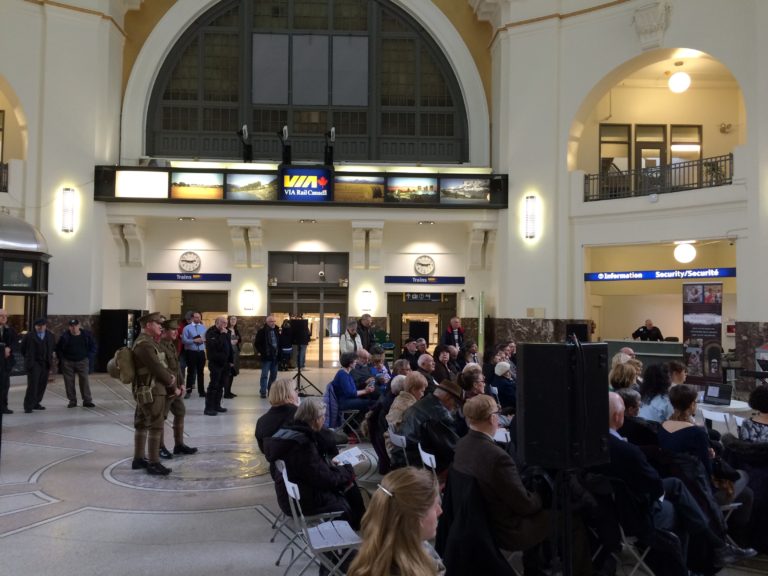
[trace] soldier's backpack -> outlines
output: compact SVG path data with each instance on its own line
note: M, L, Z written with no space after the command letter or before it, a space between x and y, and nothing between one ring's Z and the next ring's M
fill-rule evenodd
M119 380L125 384L131 384L135 376L135 368L132 349L127 346L123 346L116 351L112 359L110 359L107 365L107 370L111 377Z

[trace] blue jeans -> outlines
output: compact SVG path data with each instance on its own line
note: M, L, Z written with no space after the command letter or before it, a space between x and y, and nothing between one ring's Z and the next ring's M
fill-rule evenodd
M307 346L306 344L298 344L297 347L297 366L303 369L305 366L305 361Z
M276 380L278 372L278 359L267 359L261 358L261 364L262 368L260 380L260 395L266 395L271 384Z

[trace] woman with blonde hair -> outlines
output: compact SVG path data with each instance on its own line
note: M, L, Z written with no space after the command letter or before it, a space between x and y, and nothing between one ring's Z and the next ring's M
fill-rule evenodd
M408 467L387 474L372 497L362 521L362 546L347 572L348 576L432 576L445 574L445 568L441 560L428 541L436 536L438 518L442 512L438 485L433 475L425 470Z

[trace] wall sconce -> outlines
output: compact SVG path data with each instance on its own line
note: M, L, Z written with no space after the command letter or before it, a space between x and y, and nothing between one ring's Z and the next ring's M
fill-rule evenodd
M361 308L363 313L370 313L373 308L373 294L371 290L363 290L361 293Z
M696 241L681 241L675 243L674 256L679 263L686 264L692 262L698 253L692 243Z
M62 211L61 232L70 233L74 232L74 222L75 200L75 190L71 188L64 188L62 192Z
M719 129L720 133L724 134L728 134L731 133L732 129L732 125L733 124L724 122L720 124Z
M278 281L277 277L269 277L268 280L268 286L272 287L276 287L278 285Z
M537 228L539 217L539 209L538 198L532 194L525 197L524 230L526 240L527 239L536 239Z
M349 286L349 282L348 278L340 278L338 282L339 282L339 287L341 287L345 288Z
M33 267L30 265L24 265L21 271L22 275L26 278L32 278L33 274Z
M243 309L246 311L251 311L254 309L255 293L253 289L247 289L243 291Z

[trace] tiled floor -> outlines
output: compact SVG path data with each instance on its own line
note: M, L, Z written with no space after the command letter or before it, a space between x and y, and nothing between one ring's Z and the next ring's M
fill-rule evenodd
M165 463L174 469L169 477L156 477L130 469L133 438L133 404L128 387L100 373L91 377L95 408L68 408L60 375L49 387L43 402L47 410L24 414L21 406L25 385L23 379L14 379L9 400L16 413L4 417L0 463L0 576L88 576L119 575L208 576L215 573L230 576L283 574L283 568L273 565L284 540L271 545L270 510L276 510L273 487L253 437L256 419L269 407L266 401L258 398L258 372L243 371L232 387L238 398L224 401L229 411L216 417L203 416L203 399L195 395L187 401L186 442L200 448L198 455L177 457ZM336 370L311 368L304 375L322 390ZM171 429L165 430L168 447L173 445ZM726 574L746 574L750 572L730 569Z

